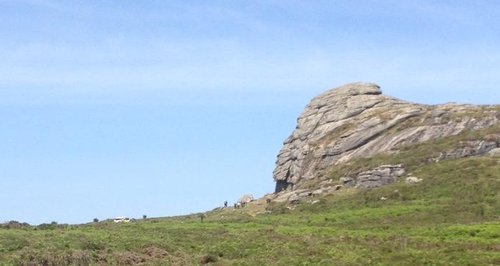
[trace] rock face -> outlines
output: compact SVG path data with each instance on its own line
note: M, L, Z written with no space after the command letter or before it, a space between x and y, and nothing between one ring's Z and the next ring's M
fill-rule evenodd
M470 140L472 141L467 141L459 142L460 146L455 149L451 151L446 151L441 153L439 157L433 160L437 162L443 159L455 159L472 156L481 155L496 149L499 142L495 141L483 140Z
M366 188L372 188L377 187L395 182L397 178L404 174L406 169L401 165L383 165L374 169L367 171L359 173L356 178L344 177L340 178L340 179L345 187Z
M367 83L352 83L328 91L314 98L307 106L298 119L296 128L286 140L278 156L273 176L276 183L275 192L300 189L302 184L308 180L322 177L327 167L344 162L357 157L367 157L383 152L397 153L399 147L409 144L414 144L457 134L466 129L476 130L492 126L500 121L500 106L482 106L451 104L437 105L425 105L412 103L384 95L378 85ZM497 147L500 142L496 139L488 141L464 143L463 147L443 154L443 158L484 154ZM384 178L394 178L388 170L375 169L373 174L366 174L366 178L359 176L354 186L369 186L378 182L384 182ZM373 180L379 171L384 171L378 180Z

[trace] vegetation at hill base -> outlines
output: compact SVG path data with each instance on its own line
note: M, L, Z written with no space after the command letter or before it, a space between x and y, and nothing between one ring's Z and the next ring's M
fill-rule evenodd
M34 227L26 225L0 229L0 264L5 265L198 265L202 264L221 265L500 265L500 161L499 157L481 156L435 162L428 161L437 152L451 148L461 141L482 136L498 129L494 128L479 132L466 132L460 135L408 147L397 154L354 160L346 164L333 167L329 173L334 181L349 171L359 171L384 163L403 163L411 174L423 179L420 183L406 184L402 178L393 184L373 189L344 188L333 194L320 198L313 204L304 201L295 203L266 203L263 199L250 203L243 209L219 208L206 213L166 218L151 218L120 224L104 221L80 225Z

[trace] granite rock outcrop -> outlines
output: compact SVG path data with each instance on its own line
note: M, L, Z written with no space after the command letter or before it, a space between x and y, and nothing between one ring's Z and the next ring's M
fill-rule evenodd
M298 118L295 130L284 142L283 146L277 157L276 166L273 175L276 185L276 192L301 190L305 181L315 179L322 180L328 167L346 162L354 158L372 156L379 153L397 153L402 146L421 143L431 140L459 134L465 130L477 130L487 128L500 122L500 108L496 106L483 106L459 104L428 105L412 103L392 97L383 94L379 86L375 84L358 82L349 84L327 91L313 99ZM442 157L435 160L484 154L500 146L499 136L495 135L488 140L471 141L452 151L443 151ZM401 173L395 170L392 176L390 167L385 170L376 169L349 182L345 183L346 186L366 187L392 180Z

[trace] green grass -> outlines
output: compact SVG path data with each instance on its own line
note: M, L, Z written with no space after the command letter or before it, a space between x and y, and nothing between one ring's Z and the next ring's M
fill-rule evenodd
M0 229L0 265L198 265L202 262L214 261L212 265L500 265L500 159L485 156L429 163L427 156L451 147L461 140L476 138L493 131L489 129L483 132L469 132L461 135L403 149L399 154L377 156L366 159L359 159L331 170L332 178L387 163L404 163L413 174L423 179L421 183L408 185L401 180L390 185L370 190L342 189L337 193L321 198L317 204L298 203L293 211L287 209L287 204L273 203L266 207L271 213L255 215L254 208L265 208L254 203L241 210L226 209L207 212L202 223L198 214L161 219L149 219L127 224L117 224L106 222L77 226L36 228ZM381 197L388 198L382 202Z

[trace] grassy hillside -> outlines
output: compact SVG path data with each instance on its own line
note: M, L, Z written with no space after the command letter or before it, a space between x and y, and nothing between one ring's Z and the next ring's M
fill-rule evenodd
M452 147L461 140L474 139L497 130L493 128L483 132L470 133L408 148L395 155L382 155L367 159L360 159L331 169L331 177L335 179L350 171L368 168L383 163L404 163L412 174L423 179L421 183L408 185L402 180L387 186L369 190L343 189L336 193L322 198L315 204L305 202L294 205L272 203L268 205L261 201L251 204L244 209L221 209L205 213L202 222L199 214L172 218L143 220L127 224L99 223L61 228L47 226L43 229L38 228L0 229L0 264L13 265L195 265L211 261L214 265L500 265L500 159L486 156L441 161L433 164L426 159L438 151Z

